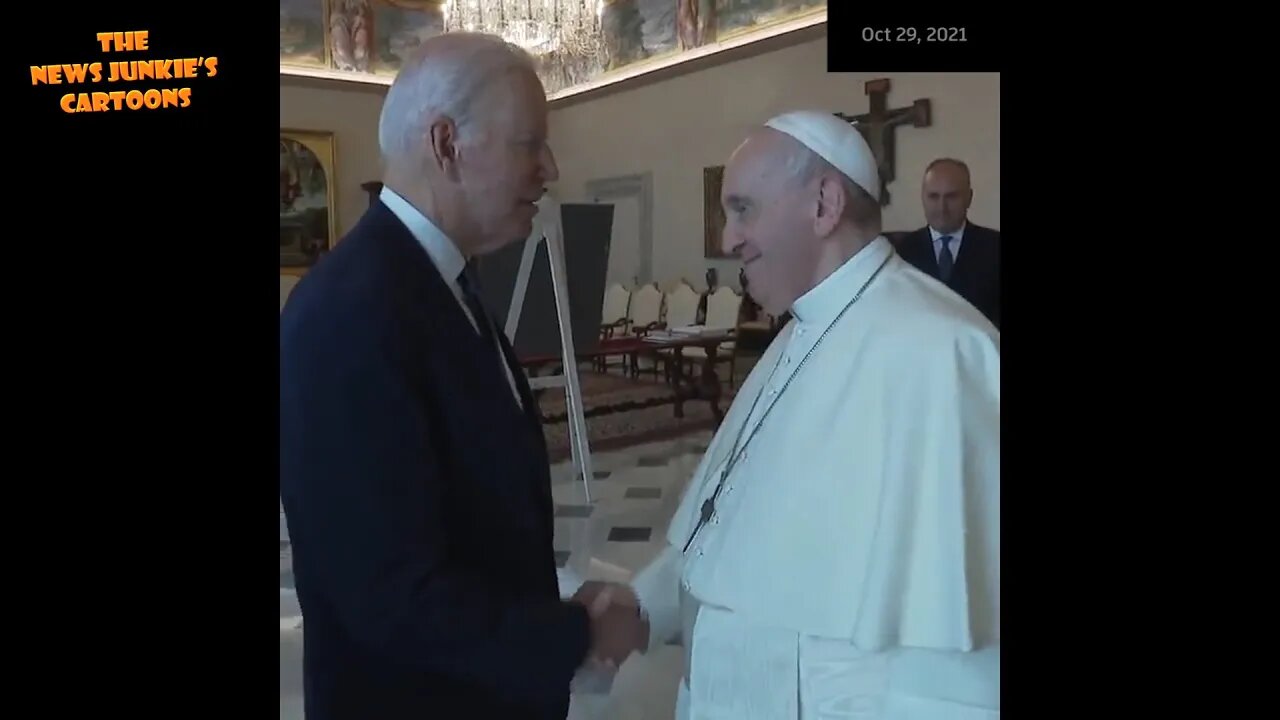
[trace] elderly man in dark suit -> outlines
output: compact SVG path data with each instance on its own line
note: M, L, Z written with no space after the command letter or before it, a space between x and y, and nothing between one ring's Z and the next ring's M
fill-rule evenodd
M922 197L927 226L902 237L898 243L900 254L915 266L945 283L985 315L998 330L1000 326L1001 286L1000 265L1000 231L976 225L966 218L973 196L970 173L966 164L959 160L944 158L933 161L926 171L922 185Z
M281 316L280 484L293 550L295 581L303 615L305 707L308 720L463 718L564 719L572 676L586 663L620 662L643 641L643 623L633 610L593 601L598 588L588 587L566 602L560 596L552 547L553 517L548 461L535 403L509 343L477 296L466 261L530 235L540 196L558 172L547 142L547 100L528 54L496 37L450 33L429 39L399 74L385 101L378 130L385 189L350 233L298 284Z

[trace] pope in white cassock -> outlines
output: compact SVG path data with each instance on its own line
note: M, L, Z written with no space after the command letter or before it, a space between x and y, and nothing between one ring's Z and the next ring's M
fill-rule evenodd
M962 720L999 717L999 526L1000 334L975 308L945 286L901 260L881 232L876 162L859 132L828 112L796 112L778 116L750 135L727 163L722 200L726 212L725 249L740 255L754 297L774 316L788 310L794 316L749 375L690 482L667 532L668 547L625 588L600 588L616 602L637 602L650 623L649 648L681 636L688 661L676 702L679 720L827 719Z

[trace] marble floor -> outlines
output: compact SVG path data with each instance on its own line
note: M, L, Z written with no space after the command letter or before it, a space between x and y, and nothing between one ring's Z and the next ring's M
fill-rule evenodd
M569 594L575 589L570 578L627 581L657 553L682 492L711 438L707 431L672 440L610 452L593 454L593 478L589 484L591 500L588 504L582 482L575 477L568 461L552 467L553 495L556 503L555 544L558 565L562 568L562 592ZM606 692L580 692L573 695L568 720L668 720L674 716L675 692L684 664L679 646L662 647L644 655L634 655L621 668ZM281 720L302 719L301 618L293 590L286 525L282 514L280 529L281 553L281 708Z

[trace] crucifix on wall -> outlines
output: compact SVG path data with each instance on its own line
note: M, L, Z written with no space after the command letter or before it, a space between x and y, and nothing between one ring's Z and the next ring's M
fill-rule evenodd
M911 106L889 110L887 96L890 89L890 79L884 78L868 81L865 85L865 92L870 98L870 112L858 115L836 114L839 118L853 123L866 140L876 158L881 185L880 202L883 207L890 203L890 196L886 186L895 178L895 132L898 127L909 123L914 127L928 127L931 123L931 105L929 99L917 99Z

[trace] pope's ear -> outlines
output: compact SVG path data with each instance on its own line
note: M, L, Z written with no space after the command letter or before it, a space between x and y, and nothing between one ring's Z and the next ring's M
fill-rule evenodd
M815 231L819 237L826 237L836 230L848 201L847 194L839 179L830 174L824 174L819 184L818 190L817 213L814 220L815 224Z

